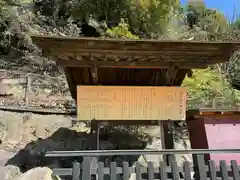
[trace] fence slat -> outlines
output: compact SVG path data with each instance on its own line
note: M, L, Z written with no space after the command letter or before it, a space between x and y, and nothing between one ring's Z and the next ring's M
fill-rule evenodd
M154 170L153 163L152 162L148 162L148 180L154 180Z
M217 175L215 162L213 160L209 160L209 165L208 163L209 169L210 179L213 180L217 180Z
M138 162L136 162L136 180L142 180L141 167L140 163Z
M72 179L73 180L80 180L80 169L81 171L80 167L80 163L78 162L74 162L73 164Z
M226 162L225 160L220 160L220 170L222 178L222 180L228 180L228 174Z
M196 154L197 164L197 175L199 175L199 179L202 180L206 180L207 178L205 164L204 155L202 155L198 154L197 156Z
M184 170L183 168L184 174L184 179L187 180L191 180L191 172L190 165L189 161L185 161L183 166Z
M116 162L111 162L110 169L110 179L112 180L116 180L116 174L117 176L116 169Z
M103 162L99 162L98 165L97 173L98 175L98 180L104 180L104 163Z
M91 178L91 157L84 157L83 160L82 175L82 180L90 180Z
M171 165L171 169L173 177L173 180L180 180L180 178L178 166L176 161L172 161L170 164Z
M233 179L236 180L240 180L240 177L238 165L236 160L231 160L231 167L233 174Z
M159 169L160 173L160 179L163 180L167 179L167 176L166 165L164 161L161 161L160 164L160 171Z
M129 163L127 162L123 162L123 180L128 180L129 178Z

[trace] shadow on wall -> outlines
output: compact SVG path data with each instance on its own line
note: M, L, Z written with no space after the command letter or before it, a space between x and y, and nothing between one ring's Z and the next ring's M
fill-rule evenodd
M8 161L5 165L13 165L18 166L23 173L32 168L40 166L46 166L52 168L57 168L72 167L73 160L82 161L82 157L73 157L65 158L67 157L53 158L45 158L44 155L46 151L59 151L82 150L89 150L91 139L90 134L79 132L66 128L60 128L50 137L46 139L39 139L30 143L26 145L24 149L20 150L15 156ZM107 127L100 131L100 149L144 149L150 139L149 138L130 131L126 128L111 128ZM113 156L109 157L100 157L99 160L103 162L107 165L109 161L114 161L120 163L124 160L129 162L130 166L131 165L138 160L139 156Z

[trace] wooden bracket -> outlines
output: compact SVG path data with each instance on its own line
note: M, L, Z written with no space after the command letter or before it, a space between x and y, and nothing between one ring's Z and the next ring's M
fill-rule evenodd
M179 68L172 63L170 63L170 65L167 70L166 77L166 85L169 86L173 84L173 81L177 75L177 74L179 70Z
M95 86L98 82L98 69L95 65L95 67L90 68L90 71L92 79L92 82Z

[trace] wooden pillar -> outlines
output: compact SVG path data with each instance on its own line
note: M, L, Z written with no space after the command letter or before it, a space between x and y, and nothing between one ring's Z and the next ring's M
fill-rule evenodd
M90 150L99 150L99 123L100 125L99 121L93 120L91 122L91 146ZM92 157L91 160L91 164L90 168L97 168L98 161L98 157ZM98 178L98 176L96 175L92 175L90 180L97 180Z
M91 122L91 133L92 139L91 146L91 150L98 150L99 148L99 121L93 120ZM98 68L96 67L95 67L88 69L90 70L91 80L92 84L97 85L98 85Z
M99 121L93 120L91 122L91 150L98 150L99 148Z
M160 121L160 129L161 135L162 149L174 149L174 139L173 135L172 130L173 121L167 120L162 120L164 121ZM175 160L175 155L163 155L163 159L166 163L168 166L170 162Z

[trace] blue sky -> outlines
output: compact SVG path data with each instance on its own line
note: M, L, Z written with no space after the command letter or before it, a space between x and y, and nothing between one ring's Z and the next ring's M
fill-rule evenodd
M204 0L205 3L207 7L212 8L218 9L220 11L225 14L227 18L231 21L233 18L234 4L235 6L236 12L239 16L240 12L240 0ZM189 1L187 0L180 0L180 2L183 4L185 4Z

